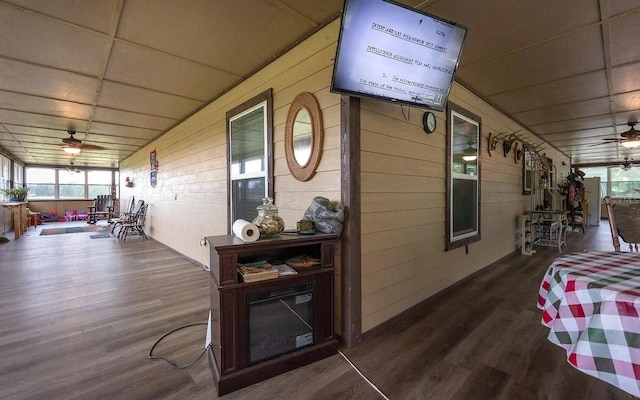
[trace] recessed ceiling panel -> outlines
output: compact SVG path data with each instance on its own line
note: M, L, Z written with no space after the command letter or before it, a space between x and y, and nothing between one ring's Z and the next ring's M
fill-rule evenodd
M193 0L187 6L174 2L160 2L153 0L126 1L118 30L118 37L210 66L244 76L251 72L288 46L306 32L316 27L312 23L284 12L274 2L262 0L238 0L221 2L206 0Z
M9 130L10 129L9 125L19 125L31 128L43 128L65 130L69 127L70 123L76 124L78 120L71 120L68 118L64 118L52 116L0 109L0 123L5 124ZM78 128L81 128L77 125Z
M50 99L50 98L21 94L13 92L0 91L0 109L30 112L40 114L50 115L74 119L88 119L91 117L93 108L88 105L72 102Z
M98 101L98 105L108 108L117 109L156 116L175 119L180 119L202 106L203 102L155 91L113 82L105 81Z
M509 113L514 113L547 107L551 104L566 104L593 98L604 97L608 95L607 79L605 71L602 70L566 78L551 82L502 93L494 96L488 97L490 101Z
M4 90L63 100L72 101L91 105L98 89L99 80L87 76L7 59L0 58L0 90Z
M606 3L608 7L610 16L614 16L620 14L631 11L638 8L639 5L637 0L616 0L614 1L609 1Z
M106 124L102 123L93 123L91 127L91 133L100 134L107 134L111 136L118 137L118 136L136 139L140 139L147 142L158 136L162 132L154 130L127 126Z
M524 49L469 66L460 66L456 76L474 89L488 96L543 83L556 81L563 78L604 69L604 64L601 35L599 25L577 31L571 34Z
M614 93L623 93L631 91L640 90L640 63L635 63L627 65L621 67L613 68L611 73Z
M179 120L155 116L100 107L96 107L94 117L94 124L97 122L106 123L150 129L160 131L164 131L176 124Z
M565 142L571 142L578 140L591 139L589 140L600 139L606 137L615 138L617 134L614 127L603 127L605 128L583 129L572 131L564 131L560 133L541 135L546 140L552 141L556 144L561 145Z
M554 37L566 34L576 29L599 21L599 8L597 0L548 0L531 2L525 1L486 0L481 1L422 1L427 4L421 9L435 15L469 27L468 35L462 53L461 66L489 59L496 56L517 50Z
M25 11L14 6L0 2L0 54L10 58L16 59L60 69L87 74L93 76L98 76L105 61L105 47L109 41L105 35L66 23L43 15Z
M587 129L611 127L613 124L611 115L607 114L583 118L573 118L569 120L540 124L535 124L530 126L537 134L542 135Z
M316 25L323 22L342 11L344 0L327 0L319 1L297 0L281 0L279 1L271 1L272 4L278 6L285 12L293 16L303 20L312 21Z
M138 86L202 101L208 101L229 89L243 77L216 69L167 54L125 42L115 42L105 78L110 80Z
M110 22L112 18L117 18L116 9L116 3L120 2L116 0L84 1L70 0L41 1L43 0L11 0L12 3L31 10L85 27L104 33L108 32Z
M638 38L640 38L640 12L635 12L617 17L611 18L609 23L610 35L611 61L612 65L615 66L636 62L640 57L640 48L638 45Z
M636 111L640 110L640 91L635 91L633 92L628 92L623 94L615 95L613 98L613 106L614 112L621 112Z
M578 102L551 106L544 108L513 114L513 117L527 125L534 125L552 122L562 121L599 115L610 115L611 109L608 97L600 97L600 98Z

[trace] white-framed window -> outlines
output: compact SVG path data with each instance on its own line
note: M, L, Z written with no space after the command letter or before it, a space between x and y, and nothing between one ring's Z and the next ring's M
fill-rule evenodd
M88 194L88 198L95 198L99 195L107 195L111 194L112 176L112 171L87 171Z
M580 170L585 173L585 178L600 177L600 182L601 192L603 196L610 196L614 198L640 198L640 166L634 166L628 169L624 169L619 166L600 166L598 167L581 167Z
M85 199L85 172L78 170L73 171L63 170L58 170L58 199Z
M446 193L447 202L446 227L446 251L463 246L481 239L480 209L481 205L480 154L482 133L481 132L481 117L449 101L447 108L447 169L446 176L447 180Z
M11 160L4 156L0 156L0 189L6 189L10 188L11 178L10 174L10 170Z
M230 217L229 226L237 219L253 220L257 215L256 207L262 204L262 199L267 196L272 197L273 189L271 184L272 180L271 115L272 111L271 96L271 91L269 90L241 107L227 113L228 145L229 163L228 167L230 202Z
M29 189L28 200L49 199L95 199L97 195L106 195L113 194L117 195L117 191L112 192L112 188L116 186L118 176L118 172L114 170L87 170L71 171L64 168L30 167L25 168L26 174L26 185Z
M22 186L23 182L24 167L20 164L14 162L14 173L13 178L14 176L14 182L15 186Z
M56 199L56 170L52 168L26 168L26 181L29 192L27 196L28 200L45 199Z

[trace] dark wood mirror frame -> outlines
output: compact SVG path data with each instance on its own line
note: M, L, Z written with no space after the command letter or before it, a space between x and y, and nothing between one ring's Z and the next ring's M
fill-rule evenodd
M311 93L303 92L296 96L290 106L287 117L285 131L285 152L287 164L292 175L299 181L307 181L311 179L315 173L321 158L323 145L323 128L321 110L319 105L315 97ZM301 109L305 109L309 114L311 122L311 153L308 162L304 165L300 165L295 158L294 149L294 127L298 113Z

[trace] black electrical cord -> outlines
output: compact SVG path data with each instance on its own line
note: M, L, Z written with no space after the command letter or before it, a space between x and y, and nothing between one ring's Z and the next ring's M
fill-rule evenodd
M159 339L154 343L149 352L148 357L150 359L156 359L163 360L170 364L173 367L177 369L184 369L189 367L197 362L207 351L212 345L212 343L208 344L197 358L191 362L183 366L179 366L170 360L162 356L156 356L152 355L154 348L165 338L171 334L180 330L190 327L204 325L209 325L206 323L195 323L180 327L169 332L165 334Z

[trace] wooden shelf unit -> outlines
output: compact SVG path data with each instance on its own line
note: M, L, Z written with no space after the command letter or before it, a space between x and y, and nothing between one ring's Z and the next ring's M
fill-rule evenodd
M283 234L278 237L250 242L244 242L232 235L206 237L210 250L211 316L209 326L212 346L208 354L213 376L220 396L337 353L334 329L334 257L337 235L317 233L313 235L293 235ZM286 290L295 286L309 283L313 284L313 344L253 364L249 362L248 325L248 295L271 290ZM321 264L310 268L297 269L298 274L250 283L243 282L237 271L238 264L265 260L271 263L282 262L289 257L306 255L319 259Z

